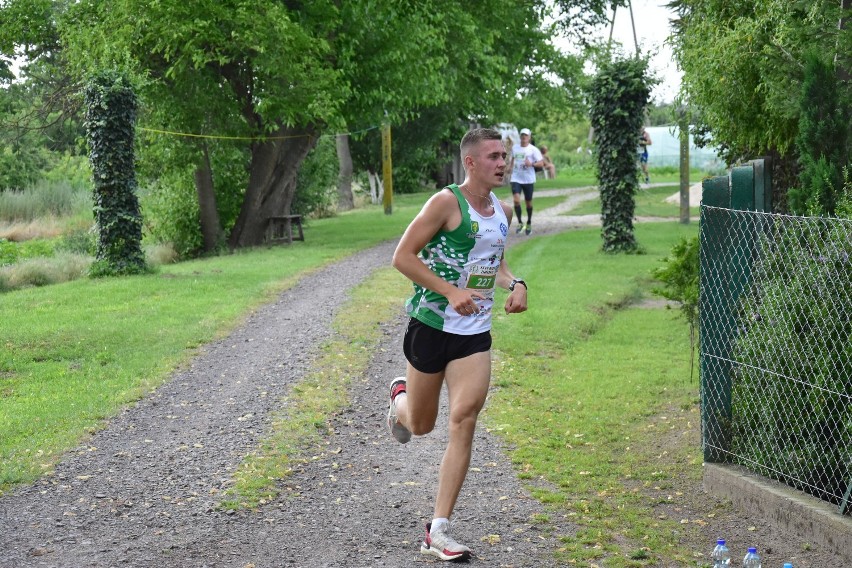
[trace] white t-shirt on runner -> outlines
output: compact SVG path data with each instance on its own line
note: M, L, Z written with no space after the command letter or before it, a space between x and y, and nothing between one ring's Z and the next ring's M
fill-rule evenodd
M512 153L514 161L511 182L526 184L536 183L536 175L534 167L525 165L525 158L529 158L530 163L541 161L543 157L539 149L531 144L522 147L520 144L515 144L512 149Z

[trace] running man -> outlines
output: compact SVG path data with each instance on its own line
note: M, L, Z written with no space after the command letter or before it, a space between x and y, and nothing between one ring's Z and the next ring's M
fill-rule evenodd
M519 313L527 310L527 289L525 281L514 278L504 259L504 249L512 212L510 207L500 202L491 190L502 185L506 166L506 152L499 131L479 128L466 132L460 144L466 179L460 186L450 185L431 197L405 231L394 254L392 265L414 283L414 293L405 305L410 317L402 348L408 361L406 375L391 382L387 426L399 443L407 443L413 435L425 435L435 428L442 385L446 382L449 401L449 441L441 463L433 517L427 525L421 552L446 560L462 560L471 557L471 550L450 537L450 519L469 467L475 426L486 399L491 375L491 317L495 286L511 290L504 307L506 314Z
M525 128L520 131L520 142L513 147L512 156L511 190L513 195L514 208L519 224L515 233L524 231L527 236L531 233L531 219L533 208L532 201L536 176L535 167L541 168L545 164L540 150L530 143L531 131ZM525 199L527 218L526 224L521 223L522 215L520 198L522 191Z
M648 159L649 156L647 147L653 144L650 136L646 129L643 128L639 138L638 157L641 169L644 175L644 180L646 184L649 184Z

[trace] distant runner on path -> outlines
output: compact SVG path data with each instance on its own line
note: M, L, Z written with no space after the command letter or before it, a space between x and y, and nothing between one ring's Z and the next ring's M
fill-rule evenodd
M510 206L500 202L491 190L502 185L506 166L506 152L499 132L491 129L474 129L465 134L460 147L467 178L461 186L451 185L431 197L404 233L393 257L393 266L414 283L414 294L405 305L411 316L403 343L403 349L408 361L406 376L391 382L388 427L398 442L407 443L413 434L424 435L434 430L442 385L446 381L449 401L449 441L441 463L433 520L427 524L421 552L446 560L461 560L471 557L470 549L451 538L449 521L468 470L476 421L486 399L491 375L491 318L495 286L511 290L504 307L507 314L519 313L527 310L527 285L513 276L504 259L504 250L512 213Z
M538 148L531 144L531 131L525 128L520 131L520 143L515 145L512 150L512 164L511 189L513 196L514 208L518 218L518 224L517 233L524 231L527 236L532 232L531 221L533 207L533 196L536 177L535 169L545 166L542 154ZM522 214L520 202L521 193L523 193L525 201L527 216L526 224L522 223Z

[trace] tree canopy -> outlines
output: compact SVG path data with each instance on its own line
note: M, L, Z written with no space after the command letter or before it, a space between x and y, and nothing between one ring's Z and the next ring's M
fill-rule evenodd
M699 124L709 130L715 144L720 145L731 162L739 157L750 157L772 150L785 154L792 150L798 126L798 100L804 73L804 52L812 46L828 54L837 54L842 62L848 54L848 32L838 29L840 5L837 1L815 0L768 0L760 2L747 2L740 0L674 0L669 4L677 13L673 36L674 53L683 73L682 96L696 114Z
M385 117L395 123L411 122L428 111L445 118L447 126L526 112L555 112L579 104L582 59L561 54L551 43L552 34L572 32L577 39L607 18L604 0L573 0L524 2L440 0L416 2L365 0L291 0L203 0L187 3L140 0L7 0L0 9L0 52L6 61L24 54L31 66L48 59L79 85L100 69L118 69L132 76L141 100L140 127L203 136L145 135L140 161L159 173L194 171L203 225L212 223L210 234L226 229L230 246L254 245L262 241L265 218L289 211L295 196L298 168L321 135L376 126ZM238 212L228 212L222 205L238 193Z

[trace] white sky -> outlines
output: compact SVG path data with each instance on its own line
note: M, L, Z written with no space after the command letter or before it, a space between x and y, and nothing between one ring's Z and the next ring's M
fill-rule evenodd
M670 20L675 14L665 6L669 0L632 0L632 11L636 26L636 32L641 53L657 51L651 62L652 71L662 80L652 93L652 99L656 102L672 102L680 86L681 72L677 69L670 46L664 43L670 33ZM615 25L612 38L621 42L627 53L632 54L635 50L629 10L625 8L619 8L616 13ZM609 38L609 28L602 31L602 37Z
M665 6L669 0L632 0L632 9L640 51L644 53L652 52L656 54L651 59L651 70L661 81L652 92L652 102L672 102L679 89L681 74L674 61L671 48L665 42L670 32L670 19L675 14ZM626 53L632 55L635 51L633 33L629 8L625 7L617 9L612 39L622 44ZM598 30L597 35L605 40L609 38L610 26L607 25Z

